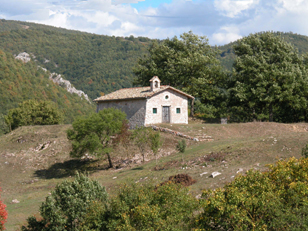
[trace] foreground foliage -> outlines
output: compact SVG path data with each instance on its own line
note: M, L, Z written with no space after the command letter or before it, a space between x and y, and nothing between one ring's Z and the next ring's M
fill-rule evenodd
M105 189L83 175L77 177L75 181L61 183L52 194L42 205L40 210L42 217L37 219L33 217L28 218L28 227L23 227L23 231L50 230L129 230L133 231L142 230L223 230L227 231L237 230L308 230L308 158L299 159L291 158L289 160L279 161L273 165L269 165L269 171L265 172L250 170L244 175L237 176L234 181L214 190L205 190L199 201L189 193L188 189L180 185L169 182L155 186L150 184L144 184L136 183L119 186L115 195L108 199Z
M190 225L193 217L193 212L197 210L199 206L197 200L188 193L188 189L176 184L170 183L155 188L154 186L146 185L145 186L139 185L125 185L119 189L118 195L111 201L110 208L110 213L108 217L108 224L107 226L108 230L185 230L189 230Z
M269 171L262 173L258 171L249 170L246 176L239 176L232 182L221 188L214 190L206 190L203 194L203 211L197 221L198 225L205 230L308 230L308 202L307 198L308 192L308 158L298 159L292 158L284 161L279 161L274 165L269 165Z
M45 202L41 206L40 210L42 218L37 219L33 216L28 218L28 226L23 226L22 231L45 231L80 230L180 230L186 230L190 227L194 211L199 207L197 200L188 193L188 189L180 185L169 183L162 186L141 185L137 184L129 185L124 185L120 187L116 196L107 200L107 194L104 187L102 187L95 181L93 181L83 175L77 175L76 179L72 182L65 181L56 187L51 196L47 197Z
M4 223L6 222L7 216L8 215L6 209L5 211L6 205L4 204L3 203L0 199L0 231L4 230L5 228ZM0 187L0 191L1 193L1 189Z
M37 219L32 216L28 218L28 227L23 226L22 231L49 231L78 230L84 230L83 227L87 212L92 203L99 202L105 203L107 200L107 193L104 187L100 186L97 181L93 181L84 175L77 175L73 182L65 181L57 186L50 196L47 197L45 202L43 202L40 208L40 213L43 219Z

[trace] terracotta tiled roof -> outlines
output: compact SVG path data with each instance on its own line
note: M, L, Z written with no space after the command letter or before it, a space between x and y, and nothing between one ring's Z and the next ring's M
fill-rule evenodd
M194 98L194 97L174 88L169 86L160 86L160 89L153 91L151 91L151 87L146 87L126 88L124 88L116 91L106 95L100 97L94 100L95 101L103 101L116 100L133 99L148 98L154 95L167 89L171 89L190 98Z

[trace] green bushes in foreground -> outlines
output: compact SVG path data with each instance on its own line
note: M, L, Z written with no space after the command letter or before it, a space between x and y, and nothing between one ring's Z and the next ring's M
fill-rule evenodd
M302 158L298 160L292 157L288 160L280 161L273 165L269 165L269 171L263 172L250 170L244 175L236 177L234 181L221 188L204 191L200 200L195 199L188 191L188 189L176 184L168 184L156 187L149 184L143 185L135 184L118 187L118 193L108 200L105 189L84 176L78 176L74 182L61 183L41 207L41 214L43 218L38 221L33 217L28 219L29 227L23 227L23 231L38 230L149 230L286 230L308 230L308 158ZM62 188L71 188L71 185L76 185L75 190L62 190ZM95 185L94 190L90 189L89 185ZM56 219L61 218L61 223ZM76 193L78 191L86 193Z
M308 158L303 158L298 160L294 158L290 158L289 160L279 161L274 165L269 165L269 171L265 172L254 171L252 170L248 171L246 175L237 177L234 181L221 188L214 190L207 190L203 192L203 196L202 206L204 210L197 219L197 226L207 230L308 230Z

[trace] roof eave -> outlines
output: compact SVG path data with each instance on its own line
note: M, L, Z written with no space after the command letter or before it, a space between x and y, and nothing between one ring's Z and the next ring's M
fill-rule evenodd
M101 102L105 101L103 102L110 101L122 101L131 100L146 99L147 97L145 96L143 97L128 98L116 99L96 99L92 101L97 102Z

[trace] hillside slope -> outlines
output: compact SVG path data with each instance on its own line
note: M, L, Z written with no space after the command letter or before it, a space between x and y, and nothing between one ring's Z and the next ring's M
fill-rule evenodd
M64 123L71 123L77 116L89 114L95 110L95 105L92 103L87 101L83 98L81 98L76 94L72 94L66 91L66 89L59 86L49 79L49 72L46 72L40 68L38 68L35 62L31 61L27 63L15 59L13 55L0 50L0 114L6 114L9 109L17 107L19 103L29 99L44 100L49 100L55 102L64 116Z
M196 142L190 141L188 147L183 155L176 152L175 147L180 138L171 134L161 133L164 141L164 145L159 154L159 158L156 165L155 158L152 153L148 152L149 157L144 164L132 157L139 152L137 148L131 147L128 152L123 149L117 150L112 155L113 161L119 160L116 165L117 169L106 169L107 160L92 160L88 161L69 158L71 145L66 136L66 131L71 125L37 126L31 126L18 128L11 133L0 137L0 179L2 190L1 196L4 202L8 207L9 217L7 224L8 231L15 231L21 225L25 223L26 218L33 214L39 215L38 210L40 204L56 185L64 180L70 180L76 171L87 171L92 179L96 179L107 189L112 197L119 185L123 183L141 184L147 182L153 184L157 184L167 180L170 176L181 173L189 175L198 182L190 187L192 195L199 195L203 189L222 187L226 182L232 181L237 174L244 174L249 168L263 171L267 169L266 164L274 163L279 159L284 159L294 156L298 158L301 154L301 148L306 145L308 138L308 124L251 123L231 124L224 125L216 124L207 124L194 122L187 125L167 125L172 129L196 137L208 135L212 136L214 140L210 142L206 141ZM222 174L214 178L210 177L211 173L217 171ZM11 201L16 199L21 203L15 204Z
M139 58L146 54L150 39L129 37L128 38L104 36L81 32L62 29L54 27L30 23L15 21L0 20L0 48L13 54L18 54L22 52L33 53L36 57L38 65L42 66L53 72L64 74L65 78L71 82L76 88L84 91L92 99L98 97L102 91L105 94L124 87L131 87L133 80L132 66L136 63Z

